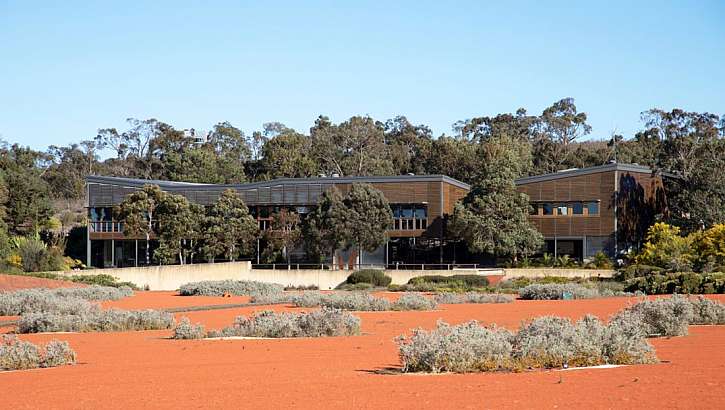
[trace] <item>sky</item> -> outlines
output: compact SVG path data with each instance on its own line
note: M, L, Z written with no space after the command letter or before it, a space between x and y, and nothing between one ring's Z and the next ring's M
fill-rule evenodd
M126 129L125 118L155 118L181 128L211 129L217 122L228 121L248 134L275 120L305 133L319 114L339 123L356 114L383 120L404 114L412 123L429 125L435 134L451 133L451 125L459 120L514 111L522 106L534 115L563 97L573 97L579 110L588 113L593 138L604 138L616 132L629 137L642 127L639 113L653 107L725 114L725 1L657 2L600 2L372 1L350 2L297 1L251 2L184 1L56 2L0 0L0 139L39 149L93 138L99 128Z

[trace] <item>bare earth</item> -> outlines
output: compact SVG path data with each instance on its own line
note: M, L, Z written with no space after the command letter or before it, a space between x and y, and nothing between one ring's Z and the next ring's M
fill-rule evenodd
M38 278L29 276L0 274L0 291L10 291L31 288L49 288L72 287L81 287L86 285L66 281Z
M519 408L725 408L725 326L691 326L689 336L651 340L662 363L606 369L483 374L401 375L394 338L416 327L433 328L438 318L456 324L472 319L514 328L524 319L552 313L576 319L588 313L605 318L635 300L624 298L605 299L573 301L517 301L511 304L487 305L443 305L433 312L361 312L363 335L358 337L282 340L175 341L167 339L172 331L156 331L115 333L22 335L23 339L42 343L55 338L69 341L78 354L79 364L60 368L0 373L0 397L5 408L164 408L181 407L206 408ZM132 298L104 304L123 308L164 307L244 302L244 298L179 297L170 292L141 292ZM261 307L181 313L213 329L231 324L235 316L261 310ZM273 310L305 310L274 305ZM725 295L717 295L717 299L725 302Z

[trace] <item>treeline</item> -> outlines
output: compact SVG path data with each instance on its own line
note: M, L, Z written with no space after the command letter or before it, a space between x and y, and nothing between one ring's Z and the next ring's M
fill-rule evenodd
M83 210L84 178L88 174L207 183L235 183L286 177L308 177L322 174L355 175L444 174L473 185L480 196L503 190L500 201L522 201L510 192L512 178L604 164L616 160L623 163L637 163L675 174L678 178L669 180L668 193L669 214L657 217L691 232L725 220L725 177L720 170L725 169L725 119L715 114L653 109L642 113L643 128L633 136L592 136L586 113L579 111L570 97L556 102L539 114L530 114L523 109L510 113L472 118L455 123L451 134L434 136L428 126L412 124L403 115L382 122L366 116L356 116L336 124L323 116L318 117L308 132L291 129L278 122L265 124L262 130L248 136L228 122L219 122L207 132L181 129L155 119L129 119L127 129L101 128L95 137L67 146L52 146L42 153L17 144L0 146L0 210L2 217L0 252L4 261L13 251L12 237L41 238L46 245L59 246L75 226L84 226L86 216ZM465 201L470 211L479 214L492 205L474 201L473 195ZM476 249L494 250L498 244L479 244ZM461 228L461 234L475 241L474 232ZM510 238L522 246L527 246L521 238ZM472 217L462 213L463 219Z

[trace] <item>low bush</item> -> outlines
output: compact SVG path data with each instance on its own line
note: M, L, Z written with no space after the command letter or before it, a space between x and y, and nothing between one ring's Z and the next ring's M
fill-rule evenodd
M522 299L529 300L548 300L571 299L583 299L594 298L599 296L597 291L577 284L568 283L566 284L531 284L519 290L519 294Z
M619 270L617 273L617 278L620 280L628 280L633 278L645 276L653 274L658 274L662 273L665 269L659 267L647 265L637 264L632 264L623 269Z
M346 283L351 284L365 283L381 287L387 286L391 283L392 279L391 277L386 275L383 271L374 269L364 269L351 273L347 278Z
M489 281L486 276L471 274L457 274L459 275L444 276L440 275L420 276L411 278L408 282L408 284L414 285L426 283L450 285L462 283L465 287L478 288L488 287Z
M192 324L188 317L182 317L180 321L176 326L172 337L174 339L188 340L193 339L202 339L205 335L204 326L199 324Z
M631 291L639 291L649 294L669 294L673 293L692 294L702 294L725 293L725 273L708 273L704 274L689 272L685 273L674 273L652 274L639 277L635 277L626 281L626 290Z
M351 291L363 291L372 290L375 286L369 283L361 282L359 283L352 284L348 283L344 283L335 288L338 290Z
M693 305L686 297L678 295L673 295L672 297L653 300L643 300L621 311L611 318L612 322L635 320L641 322L644 332L649 336L679 336L688 334L688 325L695 319Z
M344 292L332 293L306 292L292 298L292 302L295 306L302 307L311 307L320 306L344 310L361 311L383 311L392 310L392 304L386 299L376 297L368 293L362 292Z
M324 308L307 313L299 313L264 311L249 317L242 316L237 317L233 326L225 328L219 331L210 331L206 337L266 337L271 338L300 337L348 336L360 334L360 318L342 310L323 307Z
M87 301L115 300L132 295L131 289L126 287L118 288L95 286L80 288L36 289L27 289L10 292L0 292L0 315L20 315L25 313L40 312L76 313L90 309L93 305Z
M216 296L233 295L242 296L265 295L283 292L284 287L278 284L259 282L255 281L233 280L220 280L218 281L205 281L188 283L181 286L179 290L180 295L185 296Z
M251 296L250 301L251 303L264 305L275 304L288 303L292 302L292 299L295 294L293 293L282 292L278 293L271 293L267 294L255 295Z
M419 293L410 293L406 292L395 301L392 305L392 310L402 311L419 310L435 310L438 304L433 300L424 296Z
M693 317L690 323L692 324L709 325L725 325L725 305L717 301L706 298L702 296L698 296L695 300L690 299L693 309Z
M127 288L134 290L139 290L138 286L131 282L122 282L110 275L106 274L98 274L96 275L73 275L65 277L62 279L78 283L82 283L90 285L95 285L108 287Z
M291 291L295 290L300 291L306 291L319 290L319 287L316 285L299 285L295 286L291 285L288 285L284 287L285 292L286 291Z
M497 303L508 303L513 302L514 297L510 295L498 293L481 293L473 292L459 293L445 292L443 293L439 293L435 295L435 301L440 304L474 304Z
M60 332L87 332L98 331L102 332L119 331L154 330L173 328L175 322L172 314L167 312L152 310L129 311L117 309L103 310L95 305L90 309L72 314L65 314L54 312L40 312L23 314L18 322L18 333Z
M516 334L494 326L484 327L474 320L454 327L440 321L435 329L430 331L415 329L411 337L400 336L397 341L404 372L467 372L509 370L517 371L526 368L550 368L566 366L588 366L606 363L618 364L650 363L656 360L653 349L637 326L627 321L606 326L593 316L588 316L573 325L569 319L548 316L538 318L524 325Z
M75 363L76 355L66 342L54 340L43 346L38 346L32 343L20 340L14 335L3 335L0 341L0 370L21 370L25 369L53 367Z

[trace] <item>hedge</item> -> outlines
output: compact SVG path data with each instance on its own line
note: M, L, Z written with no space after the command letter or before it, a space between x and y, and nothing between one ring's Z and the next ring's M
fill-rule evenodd
M457 274L459 275L445 276L441 275L419 276L411 278L408 282L408 284L415 285L427 283L449 285L462 284L468 287L485 287L489 285L489 279L485 276L470 274Z
M387 286L391 283L392 279L390 276L385 275L383 271L379 270L371 269L364 269L362 270L356 271L351 274L347 277L346 283L351 284L365 283L370 284L376 286Z
M690 272L686 273L676 273L654 274L633 278L626 281L626 291L639 291L649 294L669 294L673 293L692 294L702 294L725 293L725 273L710 273L704 274Z

